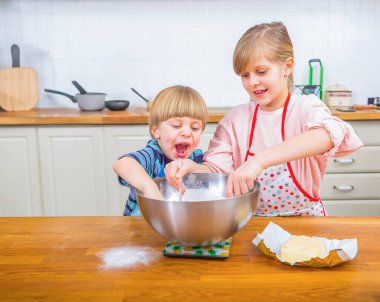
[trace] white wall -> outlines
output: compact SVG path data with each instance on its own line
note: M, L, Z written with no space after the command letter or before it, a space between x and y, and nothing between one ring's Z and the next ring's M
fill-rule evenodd
M108 92L108 98L122 98L132 100L132 106L144 106L140 99L129 90L132 86L151 99L160 89L173 84L182 84L192 86L202 94L209 106L233 106L248 100L238 78L232 70L232 53L238 38L251 26L266 21L281 20L286 24L294 44L296 60L295 83L306 84L308 79L308 59L321 58L325 68L325 86L339 82L353 90L354 103L365 104L368 96L380 96L380 0L293 0L243 1L160 0L64 1L0 0L0 69L11 66L10 47L14 42L20 45L23 65L33 67L38 71L40 83L40 98L39 107L66 106L76 106L64 97L43 93L45 87L76 93L70 81L77 80L90 91Z

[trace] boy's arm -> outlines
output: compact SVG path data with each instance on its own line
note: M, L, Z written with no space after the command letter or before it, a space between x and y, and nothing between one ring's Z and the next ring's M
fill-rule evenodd
M210 173L212 172L208 166L201 164L197 164L197 163L190 159L184 159L181 168L179 168L177 159L171 162L165 166L165 175L167 180L169 184L170 185L174 187L178 190L180 186L180 178L185 175L189 173Z
M115 162L113 166L114 171L126 182L135 188L140 191L147 197L157 199L163 199L163 197L154 181L137 161L131 157L123 157Z

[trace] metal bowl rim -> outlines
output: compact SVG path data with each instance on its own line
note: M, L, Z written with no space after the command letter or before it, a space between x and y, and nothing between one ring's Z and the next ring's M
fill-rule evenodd
M254 188L247 193L241 195L230 197L224 198L220 198L213 200L207 200L187 201L183 202L186 203L192 203L209 202L207 203L213 202L217 202L225 200L230 200L234 198L238 198L247 196L258 191L260 187L260 183L255 180L254 183ZM167 200L163 200L146 197L140 191L136 189L136 195L139 196L158 202L167 203L179 203L179 201ZM167 178L165 177L160 177L152 179L156 182L157 181L155 180L160 181ZM230 174L226 173L208 173L210 174L214 174L227 176ZM206 173L188 173L191 174L197 175L204 174L208 174Z

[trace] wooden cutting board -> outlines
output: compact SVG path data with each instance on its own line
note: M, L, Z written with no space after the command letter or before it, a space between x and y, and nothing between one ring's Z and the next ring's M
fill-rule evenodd
M13 68L0 69L0 107L7 111L21 111L30 110L35 107L39 99L38 88L38 77L36 72L33 68L27 67L19 67L19 50L17 46L17 52L13 52L13 47L12 45L13 66L18 66Z

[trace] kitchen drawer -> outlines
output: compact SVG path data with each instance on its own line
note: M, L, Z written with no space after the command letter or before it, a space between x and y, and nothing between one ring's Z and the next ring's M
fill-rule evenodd
M327 200L322 202L326 209L328 216L380 216L380 200Z
M321 187L321 196L322 200L333 199L376 199L380 199L380 173L359 173L355 174L326 174L322 182Z
M366 146L344 157L334 158L329 158L328 165L326 173L340 173L365 172L369 173L374 172L380 172L380 146Z
M376 121L372 120L370 121L351 121L349 122L353 127L355 131L362 141L363 141L364 145L371 145L373 146L380 145L380 121Z

